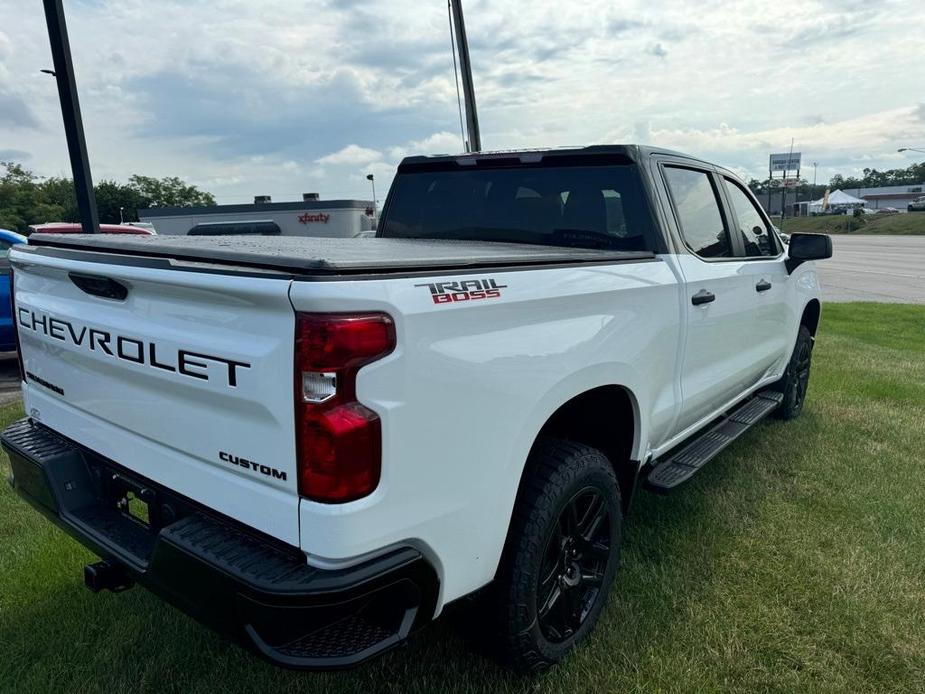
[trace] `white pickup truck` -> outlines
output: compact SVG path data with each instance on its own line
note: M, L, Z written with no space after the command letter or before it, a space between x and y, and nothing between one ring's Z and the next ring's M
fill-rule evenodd
M103 559L84 570L89 588L119 590L138 583L279 665L305 669L348 667L393 647L438 615L449 602L479 593L502 657L518 670L537 671L558 661L594 627L617 570L625 516L637 486L664 492L679 485L766 414L795 417L803 405L820 311L819 285L812 261L832 255L829 237L795 233L784 247L751 192L729 171L681 154L638 146L598 146L589 148L408 158L399 166L375 239L212 238L41 234L10 252L26 417L1 434L18 492Z

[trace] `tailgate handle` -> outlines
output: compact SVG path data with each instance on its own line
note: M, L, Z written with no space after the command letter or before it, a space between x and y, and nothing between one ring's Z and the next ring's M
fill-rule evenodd
M117 281L107 277L70 272L68 275L72 282L83 291L92 295L115 300L124 300L127 296L129 288Z

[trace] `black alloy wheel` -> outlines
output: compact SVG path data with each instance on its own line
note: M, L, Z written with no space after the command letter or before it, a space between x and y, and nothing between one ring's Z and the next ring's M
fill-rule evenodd
M796 409L802 409L808 387L811 360L812 346L812 341L801 341L798 352L793 374L794 384L794 398L793 402Z
M536 614L543 634L551 643L561 643L574 635L585 621L601 592L608 558L611 550L610 525L608 506L598 490L589 486L575 494L564 506L548 538L538 582Z
M813 345L813 337L806 326L801 324L793 352L784 374L775 387L784 395L780 407L775 413L778 418L786 420L793 419L801 413L807 394L810 376Z

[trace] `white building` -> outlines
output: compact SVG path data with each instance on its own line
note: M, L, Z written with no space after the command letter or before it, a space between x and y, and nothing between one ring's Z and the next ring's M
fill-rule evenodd
M908 204L925 194L925 182L921 183L873 188L845 189L850 193L865 200L865 206L870 209L880 209L886 207L896 208L901 212L906 212Z
M258 196L253 204L238 204L201 207L153 208L138 210L140 221L153 224L158 234L173 235L225 235L248 234L325 237L353 237L375 228L374 209L372 201L348 200L319 200L316 194L306 194L301 202L288 202L272 203L268 197Z

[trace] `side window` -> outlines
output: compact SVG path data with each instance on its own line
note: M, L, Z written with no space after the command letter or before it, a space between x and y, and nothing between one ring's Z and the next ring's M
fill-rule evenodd
M5 258L9 256L10 249L12 244L6 240L0 239L0 258Z
M770 231L761 214L752 201L738 183L728 178L724 178L726 188L738 221L738 232L741 236L746 256L775 256L778 252Z
M678 214L681 231L685 241L698 256L706 258L732 257L731 247L720 210L720 205L710 175L706 172L683 168L666 166L664 170Z

